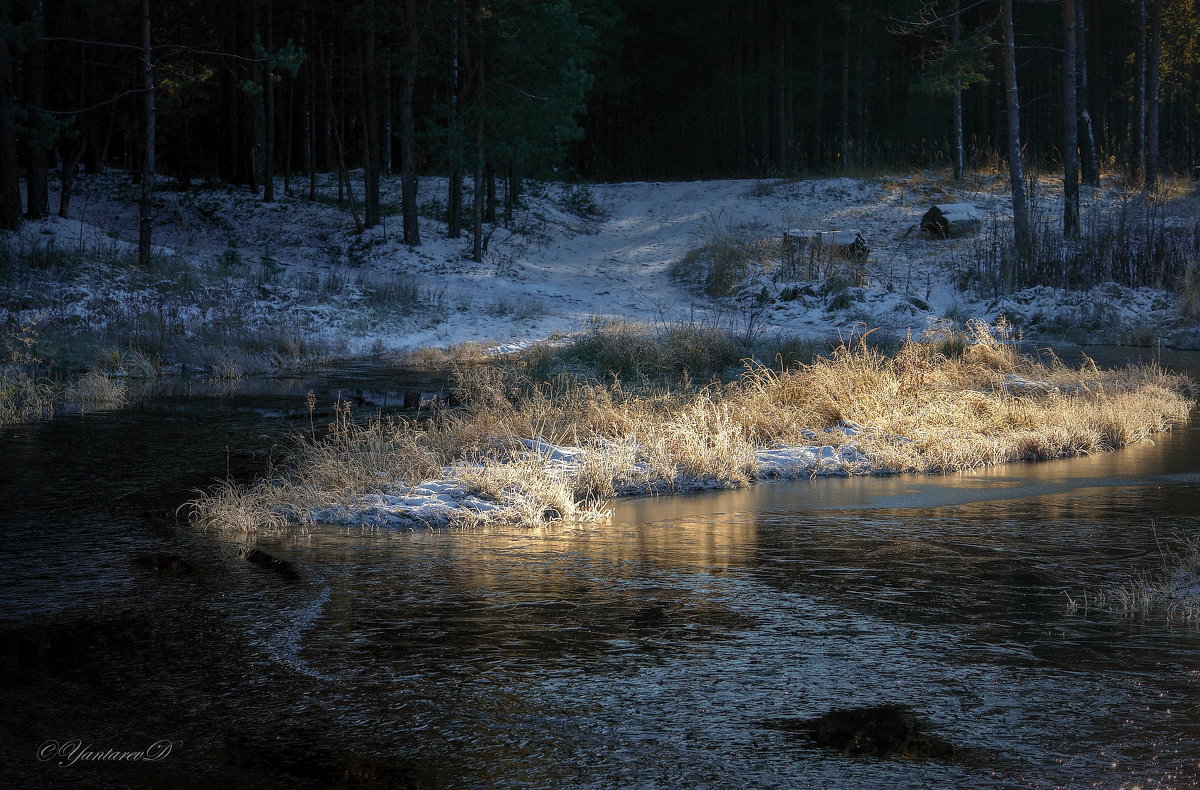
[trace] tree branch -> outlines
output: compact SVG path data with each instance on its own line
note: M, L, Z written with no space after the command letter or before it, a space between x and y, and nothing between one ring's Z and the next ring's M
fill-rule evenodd
M52 110L44 108L38 108L40 111L49 115L66 116L82 114L99 108L115 102L129 95L136 94L140 94L146 91L142 88L130 89L91 106L82 109L62 110Z
M528 98L539 101L549 101L549 97L538 96L527 92L520 88L507 83L500 82L496 82L497 85L508 88Z
M142 47L138 46L119 43L87 40L68 37L42 37L41 40L46 41L75 43L90 46L108 47L128 49L143 53Z

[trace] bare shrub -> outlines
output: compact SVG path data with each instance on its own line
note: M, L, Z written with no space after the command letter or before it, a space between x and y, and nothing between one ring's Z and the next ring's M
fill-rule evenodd
M994 297L1039 284L1081 291L1102 282L1114 282L1132 287L1149 287L1180 290L1197 264L1197 253L1200 249L1200 227L1193 221L1168 216L1153 200L1131 199L1114 208L1096 208L1083 215L1078 238L1064 238L1059 224L1039 223L1031 253L1025 257L1017 255L1011 229L995 221L988 224L965 249L959 286L985 296Z

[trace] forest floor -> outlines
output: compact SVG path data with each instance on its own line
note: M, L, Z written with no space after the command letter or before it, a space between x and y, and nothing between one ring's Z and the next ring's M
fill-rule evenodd
M136 188L124 172L79 177L70 218L28 223L9 244L9 264L0 261L0 328L38 333L43 356L53 357L69 346L76 369L124 363L132 350L139 367L203 370L225 376L306 358L402 352L467 343L506 351L611 318L653 323L680 321L720 327L750 337L835 338L867 329L913 338L944 321L1005 319L1028 339L1200 347L1200 333L1178 292L1101 283L1080 291L1039 286L1000 296L978 276L996 236L991 232L935 241L914 227L934 203L971 203L994 231L1012 219L1004 174L976 174L957 185L942 173L917 172L893 177L561 185L531 183L510 227L491 230L482 263L470 260L470 237L446 238L444 179L423 178L420 193L422 246L402 244L398 177L384 178L384 223L356 233L349 203L337 201L335 183L323 179L316 202L303 199L303 183L272 204L234 187L159 190L155 196L157 263L146 273L132 264L137 231ZM860 231L871 251L862 266L826 265L791 273L782 264L780 239L789 228ZM729 237L757 245L757 251L715 299L688 272L697 249ZM1152 207L1152 222L1194 233L1199 202L1190 182L1177 182ZM1115 178L1083 193L1084 228L1104 223L1135 199ZM1060 187L1048 177L1035 184L1034 205L1040 227L1058 224Z

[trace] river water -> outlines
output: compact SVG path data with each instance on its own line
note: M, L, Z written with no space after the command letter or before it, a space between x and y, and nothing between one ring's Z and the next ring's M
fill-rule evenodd
M7 428L0 433L0 625L4 659L0 783L3 787L209 787L232 781L248 787L817 787L821 788L1200 787L1200 630L1157 616L1128 619L1084 605L1097 591L1161 565L1163 554L1200 530L1200 433L1195 423L1118 453L947 476L833 479L773 483L747 490L619 501L611 524L525 529L441 530L394 533L319 526L306 536L258 541L257 548L292 564L286 574L246 562L244 542L175 522L172 509L216 478L258 474L310 425L303 394L314 388L323 409L339 392L365 410L393 408L439 391L437 378L365 365L288 379L183 385L143 396L125 410ZM778 725L845 707L907 704L931 732L956 746L953 759L850 758L827 750ZM1198 375L1200 357L1182 355L1163 361ZM110 749L160 759L96 759ZM191 571L168 568L161 554L178 556Z

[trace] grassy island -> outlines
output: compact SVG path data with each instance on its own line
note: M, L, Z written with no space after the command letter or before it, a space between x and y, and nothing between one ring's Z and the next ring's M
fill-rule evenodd
M680 355L718 344L701 333L625 324L601 324L561 345L537 347L503 361L463 366L453 374L459 408L440 408L415 421L384 416L359 424L341 404L324 437L306 437L284 468L250 486L227 483L191 503L195 522L241 531L282 530L320 521L402 528L421 525L528 524L605 518L605 503L615 496L744 486L768 478L858 474L947 473L1015 461L1050 459L1118 449L1185 421L1193 405L1191 381L1152 365L1103 370L1087 359L1075 368L1049 354L1025 355L994 328L977 322L964 331L931 333L920 341L907 340L886 351L861 337L802 363L766 366L748 358L737 376L697 385L684 369L673 377L641 377L636 385L627 382L599 359L668 359L672 342Z

